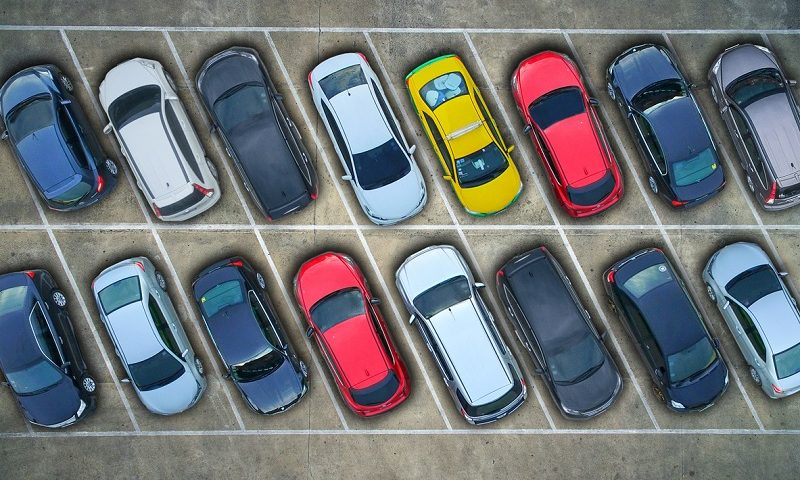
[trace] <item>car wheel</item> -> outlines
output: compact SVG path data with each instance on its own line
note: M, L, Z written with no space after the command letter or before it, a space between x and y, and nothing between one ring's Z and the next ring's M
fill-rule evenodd
M762 381L759 374L758 373L752 365L749 369L749 372L752 379L756 385L760 386L762 385Z
M716 302L716 295L713 289L710 285L706 284L706 288L709 299L713 302Z
M206 158L206 162L212 176L216 179L218 179L218 173L217 169L215 165L210 159Z
M72 93L74 91L74 87L70 79L64 75L63 74L59 74L58 79L61 84L63 87L68 93Z
M302 361L300 361L299 364L301 372L304 377L307 377L308 375L308 368L306 364Z
M202 375L204 374L204 368L202 363L200 359L196 357L195 358L195 362L196 368L199 374Z
M653 384L652 387L654 395L662 402L666 403L666 399L662 391L657 385Z
M749 175L745 178L747 179L747 184L751 192L755 193L754 185L751 177Z
M166 279L165 278L161 272L157 271L155 273L156 280L158 284L158 285L162 290L166 291L167 285Z
M96 389L96 384L95 380L91 377L87 375L82 378L81 383L81 388L87 393L94 393Z
M655 180L652 176L648 176L648 183L650 187L650 188L654 194L658 194L658 187Z
M104 163L107 170L111 175L116 177L118 173L118 168L116 164L113 160L109 159L106 159Z
M266 285L265 279L264 278L261 273L256 273L256 279L259 286L262 290L265 289Z
M53 290L51 296L53 301L58 307L63 308L67 305L67 300L64 294L59 290Z
M613 87L610 83L608 84L607 85L607 91L609 95L612 100L615 100L615 92Z

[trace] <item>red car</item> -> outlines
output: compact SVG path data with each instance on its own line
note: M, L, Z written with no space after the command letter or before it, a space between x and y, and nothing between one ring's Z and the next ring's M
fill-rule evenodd
M384 413L402 403L410 393L407 370L395 347L378 307L380 301L372 295L359 268L350 257L338 253L327 252L309 260L302 265L294 281L294 288L297 301L309 325L306 335L314 338L333 375L336 384L347 405L357 414L366 417Z
M573 217L584 217L604 211L622 198L623 188L620 171L595 112L596 100L589 97L576 65L566 56L548 50L523 60L514 72L512 79L512 90L518 109L526 124L525 131L531 135L536 149L544 164L557 198L569 215Z

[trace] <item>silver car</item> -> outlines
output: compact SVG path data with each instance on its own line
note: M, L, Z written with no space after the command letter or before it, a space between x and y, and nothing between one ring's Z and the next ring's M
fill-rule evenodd
M734 243L719 250L710 259L703 272L709 298L717 305L749 366L752 379L771 398L785 397L800 390L800 317L795 300L781 279L786 273L777 271L767 255L758 245L750 243Z
M411 255L396 272L396 282L405 304L411 315L411 323L415 323L441 372L445 383L462 415L468 422L476 425L496 421L512 412L524 402L527 394L525 382L516 361L498 332L491 314L478 293L484 285L475 281L464 259L456 249L450 246L431 246Z
M729 47L716 59L709 73L711 92L736 147L741 165L745 172L747 184L761 206L767 210L779 210L800 204L800 115L796 101L790 88L797 83L786 78L773 53L765 47L748 44Z
M202 363L195 355L166 291L166 282L163 276L146 257L135 257L118 263L103 270L93 281L92 288L101 318L115 347L115 351L128 376L123 382L129 382L147 409L155 414L170 415L184 411L196 404L206 387Z

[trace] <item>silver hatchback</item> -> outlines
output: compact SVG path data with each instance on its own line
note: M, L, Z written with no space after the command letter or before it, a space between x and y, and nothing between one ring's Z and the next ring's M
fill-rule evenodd
M781 279L786 273L777 271L768 256L758 245L751 243L734 243L719 250L709 260L703 272L709 298L717 305L736 341L749 367L752 380L771 398L785 397L800 390L800 317L795 300Z
M135 257L118 263L103 270L93 281L92 288L100 315L128 377L122 381L130 382L135 392L148 410L159 415L169 415L183 412L196 404L206 387L202 363L195 355L167 293L165 278L146 257Z

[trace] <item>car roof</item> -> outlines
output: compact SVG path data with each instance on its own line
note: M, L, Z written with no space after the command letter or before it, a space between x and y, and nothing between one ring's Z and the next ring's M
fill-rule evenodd
M367 313L365 313L339 323L322 333L328 347L347 383L354 388L365 388L383 379L390 367L384 351L373 329L372 322Z
M81 176L72 160L73 156L70 150L64 143L57 118L55 117L56 123L37 131L15 143L22 161L27 166L35 183L45 192L55 191L68 184L74 184ZM53 116L57 115L54 105Z
M554 160L557 164L565 183L569 186L579 188L597 181L609 168L603 147L598 136L589 111L587 110L581 113L559 121L544 130L544 137L550 147Z
M753 319L757 324L774 354L782 352L800 342L800 320L794 307L782 289L769 294L753 303L749 308L753 315Z
M625 51L612 63L613 73L616 83L625 97L630 100L645 87L662 80L682 78L679 73L669 60L663 49L655 45L641 45Z
M149 299L149 293L142 291L142 301L134 302L118 309L107 315L108 325L113 332L120 351L129 365L149 358L163 350L164 347L158 337L148 310L144 305Z
M331 99L322 99L323 102L328 101L332 108L332 112L340 127L350 149L355 154L367 151L381 145L393 137L391 132L377 104L370 84L371 80L367 76L367 84L359 85L336 95Z
M776 178L783 183L794 184L800 181L800 127L787 94L774 94L751 103L744 109L752 124L769 163Z
M248 297L245 291L242 303L227 307L206 320L207 325L212 338L226 364L231 365L239 364L255 357L266 350L269 346L265 336L258 323L250 306Z
M689 96L673 99L655 108L645 116L652 127L667 163L671 163L693 157L705 149L713 146L704 122L696 105Z
M20 286L27 287L22 304L18 309L0 315L0 359L0 363L4 370L14 370L43 357L41 350L36 341L29 319L32 308L36 299L34 285L23 272L4 275L0 277L0 291Z

